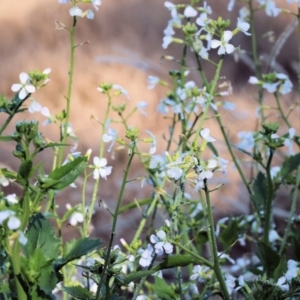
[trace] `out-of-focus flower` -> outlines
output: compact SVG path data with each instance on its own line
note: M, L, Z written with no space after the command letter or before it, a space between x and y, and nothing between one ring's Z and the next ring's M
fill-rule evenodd
M4 210L0 212L0 225L2 225L4 221L8 219L7 225L9 229L14 230L18 229L20 227L21 223L21 221L14 215L16 214L15 211L9 210Z
M246 35L250 36L252 34L248 32L247 31L249 30L250 26L250 24L244 21L239 18L238 17L237 28Z
M136 106L141 113L142 114L146 116L148 114L144 111L144 107L145 109L148 105L149 104L145 101L140 101Z
M210 130L207 128L203 128L200 133L201 137L208 142L213 142L217 140L211 136L210 135Z
M139 264L143 267L147 267L151 264L152 258L152 257L154 250L151 244L148 244L146 250L140 249L141 257L139 261Z
M106 133L102 136L102 140L106 143L108 142L112 142L108 150L108 152L110 152L117 137L117 131L115 129L109 128L107 132L108 133Z
M9 204L12 205L18 203L18 198L17 200L16 194L10 194L5 197Z
M197 16L198 13L196 9L195 9L189 5L187 6L186 7L184 11L184 16L187 18L189 18Z
M211 271L208 267L197 265L195 265L193 269L193 273L190 277L191 280L197 280L202 283L203 282L210 279L212 274L211 275Z

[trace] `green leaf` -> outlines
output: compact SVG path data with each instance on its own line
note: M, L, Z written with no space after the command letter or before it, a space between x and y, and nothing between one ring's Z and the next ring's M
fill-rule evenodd
M32 167L33 164L31 160L27 160L29 161L24 161L20 166L18 173L18 176L19 174L21 178L28 179L29 175L31 171Z
M79 258L99 248L102 244L102 240L98 239L94 239L88 237L84 238L80 238L79 240L74 240L66 244L66 250L63 258L59 259L54 262L55 268L57 270L61 269L63 266L69 262Z
M44 270L38 280L38 284L40 289L47 294L51 294L51 293L54 289L56 286L58 282L54 269L52 267Z
M274 273L275 269L276 269L280 262L280 256L270 247L264 243L260 241L259 241L257 245L258 245L258 255L260 259L265 271L266 271L268 276L271 277Z
M273 276L275 281L276 281L286 273L287 269L287 264L286 259L285 257L281 257L280 261L274 272L274 276Z
M251 197L253 202L255 206L257 211L259 211L264 210L265 204L266 199L267 201L268 195L268 188L267 179L265 175L261 172L259 172L255 180L253 190L253 194Z
M75 285L77 286L62 286L62 290L63 290L69 294L77 299L87 300L94 299L94 298L93 294L86 289L79 285Z
M169 284L163 279L160 278L156 276L155 279L155 281L154 290L158 297L163 300L172 300L177 298L176 295L176 294Z
M55 232L49 222L45 219L41 213L37 213L39 214L34 215L30 218L27 232L25 234L28 239L27 245L22 246L26 257L29 258L35 251L35 249L40 249L48 260L55 260L58 256L58 251L60 243L58 239L55 236Z
M220 240L223 245L224 249L228 249L238 238L238 220L234 219L232 219L225 228L222 227L220 235Z
M68 186L75 181L75 180L82 172L86 167L87 158L85 157L80 157L76 158L72 161L61 167L56 169L52 172L49 174L48 178L44 178L42 184L41 183L41 188L45 189L49 189L49 188L57 190L60 190Z
M286 157L285 162L284 160L280 173L282 179L283 177L283 179L293 171L297 169L300 164L300 153L297 154L292 156L290 156Z

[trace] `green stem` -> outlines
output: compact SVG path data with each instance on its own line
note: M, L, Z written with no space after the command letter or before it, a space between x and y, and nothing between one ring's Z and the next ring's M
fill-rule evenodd
M112 244L114 239L117 222L118 217L121 204L125 188L130 167L135 154L134 152L135 146L134 144L131 148L131 153L125 170L120 192L119 195L116 208L113 217L113 221L112 225L111 234L108 247L104 265L101 278L98 287L96 295L96 300L100 300L101 299L100 290L101 292L101 287L104 281L104 277L106 276L106 272L108 267L110 255L112 247Z
M197 128L195 138L194 137L193 145L196 145L201 130L205 121L212 101L214 96L214 92L216 88L217 83L220 76L220 74L224 58L224 56L222 56L217 66L217 69L211 86L209 92L209 96L207 101L206 106L201 117L199 124Z
M274 154L274 150L270 148L270 153L267 164L266 168L268 185L268 194L267 203L265 209L264 231L263 238L265 244L269 246L269 234L271 218L272 210L272 203L274 191L273 190L273 184L271 176L271 171L270 173L272 159Z
M66 108L66 115L63 126L63 132L62 143L65 144L67 139L68 134L67 130L68 130L70 116L71 100L72 91L73 85L74 65L75 57L75 48L76 48L74 39L77 20L76 16L74 16L73 23L71 30L69 30L70 36L70 61L69 78L67 95L66 100L67 103ZM61 147L59 152L58 163L58 168L62 165L64 150L65 147Z
M300 182L300 165L297 170L296 181L296 185L295 185L293 194L292 203L290 211L290 213L287 225L285 231L283 239L279 252L279 256L282 256L284 250L287 242L288 237L290 233L290 230L294 214L295 214L297 204L298 194L298 189Z
M220 284L221 289L226 300L230 300L230 296L228 292L224 278L222 274L221 269L219 262L215 232L214 223L210 198L209 191L208 189L206 179L204 182L204 189L206 197L209 226L209 231L211 238L212 243L211 248L213 253L214 261L214 270L217 278Z
M300 105L300 37L299 39L300 35L300 6L298 9L298 13L297 17L298 21L298 101Z
M258 55L257 46L257 42L254 24L255 24L254 17L254 12L252 0L249 0L249 10L250 14L249 16L251 28L251 36L252 54L254 62L255 68L255 74L258 79L261 79L262 74L261 73L261 66ZM260 108L260 114L262 122L266 121L265 120L265 119L262 107L263 97L263 89L261 85L258 85L258 101Z
M279 100L278 94L276 91L274 94L276 100L277 106L278 109L282 118L285 122L289 129L290 128L292 127L290 123L285 115L283 111Z
M252 191L250 187L249 183L248 183L244 173L241 168L236 157L233 152L228 136L225 131L225 129L222 123L222 121L219 114L214 115L216 116L217 121L222 133L224 139L228 150L233 161L236 167L243 182L246 187L249 194L250 195L252 195Z

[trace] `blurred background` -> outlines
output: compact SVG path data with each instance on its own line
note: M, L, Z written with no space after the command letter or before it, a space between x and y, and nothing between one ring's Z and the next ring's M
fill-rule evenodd
M163 132L167 132L169 122L156 112L157 105L167 92L167 88L158 87L153 90L147 90L147 77L151 74L169 82L168 70L178 68L177 64L160 59L164 55L172 55L179 59L181 54L181 47L175 44L170 46L166 51L162 49L163 32L170 18L170 12L165 8L163 0L125 0L111 1L103 0L94 20L79 19L76 32L76 44L89 42L76 49L74 84L70 122L80 140L78 150L84 153L91 147L94 151L91 157L98 155L101 138L100 124L91 119L91 115L99 119L103 118L107 99L95 89L102 82L109 82L121 85L127 90L130 96L130 101L121 96L115 101L119 103L127 102L131 109L140 101L144 99L148 104L146 117L137 112L130 121L130 125L139 127L142 136L147 129L157 136L158 153L162 152L166 145L162 138ZM35 69L43 70L51 67L51 82L32 96L54 115L64 108L67 89L69 62L69 36L67 30L57 30L55 20L71 27L72 19L69 15L70 4L59 5L57 0L35 0L17 1L1 0L0 5L0 91L10 99L13 95L11 84L19 82L19 73ZM255 130L258 125L255 115L256 103L256 87L247 83L249 76L254 75L254 66L251 57L251 38L241 33L232 40L235 46L244 50L237 63L232 56L226 56L221 78L232 83L233 93L226 100L237 104L234 112L222 111L224 123L233 143L237 142L237 131ZM264 71L268 71L268 61L275 58L274 70L289 75L294 84L295 91L284 97L285 107L289 107L296 100L297 76L297 55L298 39L293 15L283 13L276 18L266 16L263 10L256 14L256 32L258 40L258 47ZM235 214L249 211L247 194L238 178L238 174L230 163L228 176L215 183L225 182L225 186L220 191L213 194L216 215ZM106 181L102 180L98 196L113 210L115 204L128 154L124 151L115 153L113 158L111 153L105 152L109 165L113 165L113 171ZM130 240L132 229L136 228L143 213L137 209L123 215L119 220L117 238L123 237ZM97 206L93 220L94 228L92 235L104 238L110 235L109 213ZM212 0L206 2L213 7L213 15L231 19L230 30L235 28L240 6L237 4L232 12L227 11L228 1ZM14 148L13 143L0 143L0 165L17 171L19 162L11 154ZM64 213L66 203L76 204L81 201L80 178L77 183L78 189L69 189L58 195L57 202ZM140 187L140 183L128 184L123 204L152 195L149 189ZM212 119L204 125L210 128L212 134L217 140L216 146L224 158L230 159L216 123ZM56 141L59 135L57 126L40 127L45 137ZM46 151L38 155L38 160L43 162L47 171L51 170L51 152ZM136 160L130 174L131 178L146 175ZM276 41L288 30L290 31L280 47L279 55L274 56ZM33 118L43 122L44 118L38 113L33 115L26 113L15 119ZM211 64L205 63L205 71L209 78L213 78L215 67ZM276 1L278 6L288 8L292 10L297 9L283 1ZM8 193L18 192L18 186L12 185L4 191ZM196 61L189 52L187 65L193 67ZM189 79L201 85L200 76L191 74ZM93 187L92 180L86 191L90 200ZM281 121L276 112L270 112L270 119ZM5 134L13 133L14 128L12 123ZM299 112L294 117L295 123L299 126ZM124 130L114 126L122 137ZM74 231L67 224L64 232ZM217 56L211 52L211 59L216 60ZM161 215L158 224L164 220L165 216ZM190 1L175 1L179 3L189 3ZM266 103L273 101L266 96ZM281 133L286 133L288 129L284 128ZM0 115L0 123L5 116Z

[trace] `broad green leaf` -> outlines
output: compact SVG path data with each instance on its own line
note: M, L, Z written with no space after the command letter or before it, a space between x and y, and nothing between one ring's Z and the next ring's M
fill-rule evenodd
M293 171L297 169L300 164L300 153L297 154L292 156L287 156L285 160L282 165L281 172L280 170L281 178L283 178L283 179Z
M85 168L87 163L86 164L87 158L85 157L80 157L76 158L72 161L61 167L56 169L52 172L49 174L48 178L45 178L43 183L41 184L41 188L45 189L49 189L49 188L57 190L60 190L68 186L75 181L75 180L82 172Z
M280 262L280 256L270 247L264 243L262 242L258 242L258 255L264 268L264 269L269 277L272 277L274 273L275 269L276 269Z
M286 259L285 257L281 257L280 261L274 272L274 276L273 277L275 281L276 281L286 273L287 269L287 264Z
M86 289L79 285L75 285L77 286L62 286L62 290L63 290L73 297L74 297L77 299L87 300L94 299L94 298L93 294Z
M58 282L54 269L52 267L50 268L44 269L41 275L38 279L38 285L41 290L47 294L51 294L51 293L54 289L56 286Z
M22 162L22 163L19 168L18 175L20 175L21 178L28 179L29 175L31 171L32 167L33 164L31 160L26 161Z
M268 197L268 188L267 179L265 175L261 172L259 172L255 180L253 188L253 194L251 197L253 202L255 206L257 211L260 211L264 209L265 207L265 203Z
M176 295L176 294L169 284L163 279L160 278L156 276L155 279L155 281L154 290L158 297L163 300L172 300L177 298Z
M94 239L87 237L83 238L78 239L80 240L74 240L66 244L65 248L67 249L64 254L63 258L59 259L54 262L55 268L57 270L61 269L63 266L69 262L79 258L99 248L102 244L102 240L98 239Z
M238 238L238 221L235 219L231 219L227 226L221 229L220 238L220 240L223 245L224 249L228 249Z
M28 259L35 251L35 249L39 249L44 253L46 260L55 260L58 256L58 249L60 244L59 240L55 236L55 232L53 228L47 220L43 216L40 212L39 214L34 215L30 218L27 232L25 234L28 239L27 244L23 246L23 251Z

